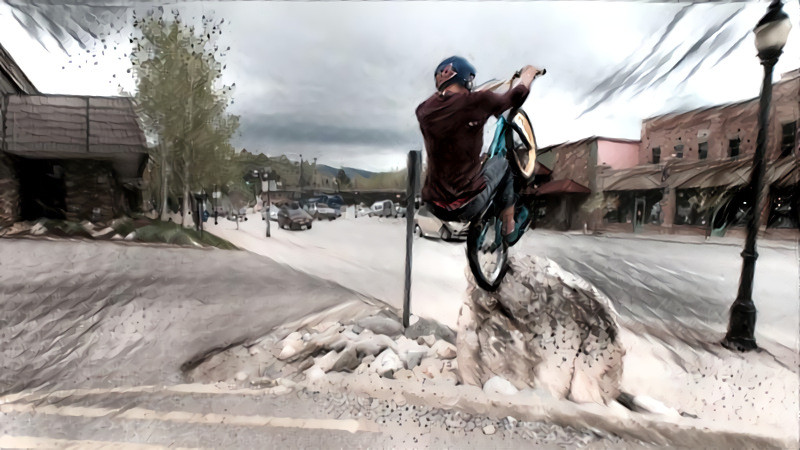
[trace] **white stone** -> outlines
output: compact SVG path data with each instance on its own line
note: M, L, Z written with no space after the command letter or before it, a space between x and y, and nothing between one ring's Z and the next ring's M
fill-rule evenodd
M439 340L431 347L431 351L433 351L439 358L446 359L452 359L456 357L456 347L448 342L443 340Z
M254 356L260 353L260 351L258 347L256 346L251 346L249 349L249 354L252 356Z
M401 369L394 373L394 379L399 380L405 381L410 380L416 380L416 375L410 370L405 369Z
M484 384L483 388L484 392L488 394L513 395L517 394L519 391L514 385L504 378L499 376L493 376Z
M397 371L404 368L402 361L396 353L390 349L386 348L377 358L373 365L380 376L390 371Z
M417 341L418 343L426 345L429 347L431 347L435 344L436 340L435 336L431 334L432 335L421 336Z
M135 239L136 235L136 231L132 231L132 232L125 236L124 240L131 241Z
M375 355L383 351L384 349L389 348L393 350L397 349L396 343L388 337L384 335L377 335L370 333L366 333L366 330L357 336L359 337L355 344L356 349L359 353L369 355Z
M325 377L325 372L315 365L305 371L304 373L306 376L307 380L312 381L316 381L321 379Z
M653 398L645 395L636 395L633 401L635 405L654 414L664 415L668 416L679 417L680 413L676 410Z
M248 377L247 373L243 372L245 371L240 371L235 374L235 379L238 381L243 381L247 379Z
M31 226L30 233L33 235L40 235L44 234L47 230L42 224L37 222L32 228Z
M315 359L315 365L325 372L329 372L339 358L339 353L333 350L320 357Z
M492 425L490 424L482 428L483 433L487 435L493 435L496 431L495 427Z

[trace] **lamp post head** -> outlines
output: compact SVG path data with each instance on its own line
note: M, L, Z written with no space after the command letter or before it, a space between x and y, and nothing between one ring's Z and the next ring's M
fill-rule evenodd
M758 51L759 58L764 62L775 60L779 57L787 41L789 32L792 26L789 17L782 9L782 2L779 0L774 0L770 5L767 12L757 24L754 30L755 36L755 44Z

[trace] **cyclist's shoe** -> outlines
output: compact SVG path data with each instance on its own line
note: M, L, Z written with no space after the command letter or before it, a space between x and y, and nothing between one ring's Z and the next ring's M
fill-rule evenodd
M530 212L527 207L518 204L515 208L515 219L514 217L515 227L512 233L503 236L509 246L513 246L519 239L523 233L525 228L530 222Z

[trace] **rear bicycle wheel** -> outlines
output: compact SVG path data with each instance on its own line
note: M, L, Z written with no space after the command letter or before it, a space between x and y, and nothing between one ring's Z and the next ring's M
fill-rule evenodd
M495 215L486 214L478 220L471 222L467 238L467 254L469 265L478 285L483 289L490 292L496 291L508 269L508 245L502 237L501 232L502 223Z

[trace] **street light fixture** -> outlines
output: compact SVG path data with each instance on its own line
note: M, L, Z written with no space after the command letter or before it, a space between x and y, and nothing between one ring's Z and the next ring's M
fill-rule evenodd
M769 115L772 91L772 81L773 69L786 43L791 25L789 18L782 10L782 1L773 0L764 16L755 27L755 43L761 63L764 67L764 75L762 85L758 120L759 130L748 192L750 208L748 212L746 243L742 253L743 263L738 294L731 308L728 330L722 345L730 349L742 352L757 349L754 333L756 318L756 308L752 298L752 291L756 260L758 256L756 249L756 241L764 199L762 192L764 182L766 146L768 134Z

